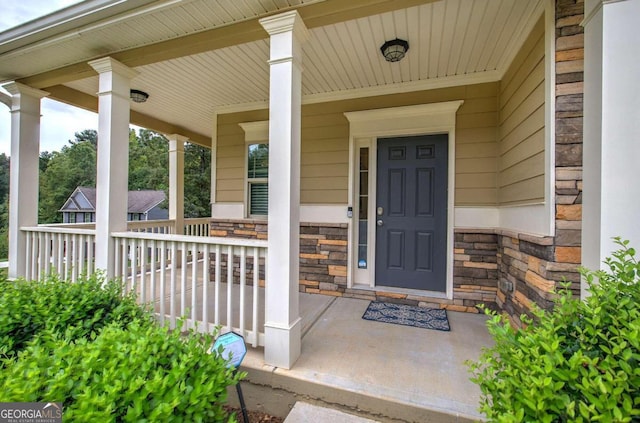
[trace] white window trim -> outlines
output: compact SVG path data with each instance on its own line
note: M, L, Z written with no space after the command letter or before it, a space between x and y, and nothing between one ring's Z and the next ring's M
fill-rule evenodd
M267 215L250 215L250 199L249 182L268 182L268 178L252 178L248 178L248 146L254 144L269 144L269 120L265 121L243 122L238 124L245 133L245 139L243 159L244 161L244 212L243 214L245 218L258 219L267 219Z
M358 148L363 143L359 139L370 138L370 165L375 158L373 153L377 146L377 139L382 137L439 134L448 134L448 152L447 247L446 293L403 289L389 289L395 291L453 299L453 246L455 175L455 127L457 110L462 106L463 100L445 102L401 107L349 112L344 113L350 124L349 196L352 204L356 201L356 168ZM350 288L354 285L354 271L357 267L355 250L357 227L351 218L349 233L349 249L347 283ZM369 182L370 192L369 203L375 205L375 190L371 181L376 179L376 166L370 166ZM375 259L368 268L368 286L375 289ZM375 257L375 236L368 239L369 257ZM369 234L373 233L371 227L375 224L374 207L369 208Z

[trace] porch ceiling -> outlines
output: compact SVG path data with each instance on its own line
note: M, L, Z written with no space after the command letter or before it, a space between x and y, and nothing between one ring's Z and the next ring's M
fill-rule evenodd
M304 46L303 102L308 103L338 99L499 80L543 9L542 0L442 0L389 11L312 26L310 41ZM166 60L149 60L134 68L140 73L132 83L132 87L150 93L149 101L142 104L132 103L132 109L139 116L147 117L148 127L166 132L152 123L163 122L202 136L199 142L210 136L213 113L266 107L269 93L269 44L266 33L247 43L240 38L238 43L193 54L176 55ZM303 6L319 0L217 0L214 8L210 0L161 1L156 10L98 25L86 35L81 32L67 43L50 46L47 54L59 56L59 62L46 65L52 69L77 62L77 58L100 56L238 22L284 9ZM63 86L53 90L53 97L91 109L97 106L98 76L65 81ZM38 64L37 55L28 53L24 59L15 50L10 61L0 60L0 80L18 76L28 76L48 69ZM407 56L398 63L386 63L378 48L386 41L397 37L407 40L410 46ZM81 49L81 53L68 51L71 44Z

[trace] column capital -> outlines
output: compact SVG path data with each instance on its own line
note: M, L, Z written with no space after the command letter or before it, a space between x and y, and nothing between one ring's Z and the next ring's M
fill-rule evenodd
M11 108L12 101L12 97L9 95L2 92L0 92L0 102L4 104L8 107Z
M139 74L137 71L110 57L101 58L87 62L96 72L100 74L108 72L113 72L129 79L133 78Z
M12 96L19 95L27 95L38 99L43 98L50 95L48 92L30 87L21 83L15 81L11 81L3 85L3 88L9 92Z
M189 141L189 138L185 136L178 134L167 134L166 137L169 141L185 143Z
M309 37L309 32L300 15L295 9L291 11L276 15L263 18L259 20L260 23L270 36L271 36L292 31L298 41L303 42L307 41Z

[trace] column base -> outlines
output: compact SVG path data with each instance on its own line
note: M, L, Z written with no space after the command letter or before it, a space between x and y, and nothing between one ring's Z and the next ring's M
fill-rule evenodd
M301 349L301 318L298 318L290 327L282 326L273 322L265 322L265 363L271 366L288 369L292 367L300 355Z

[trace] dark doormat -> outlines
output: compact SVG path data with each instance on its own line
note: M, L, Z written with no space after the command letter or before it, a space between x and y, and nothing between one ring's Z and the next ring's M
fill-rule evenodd
M450 328L445 309L435 309L383 302L372 301L361 318L368 320L431 329L443 331L450 331Z

